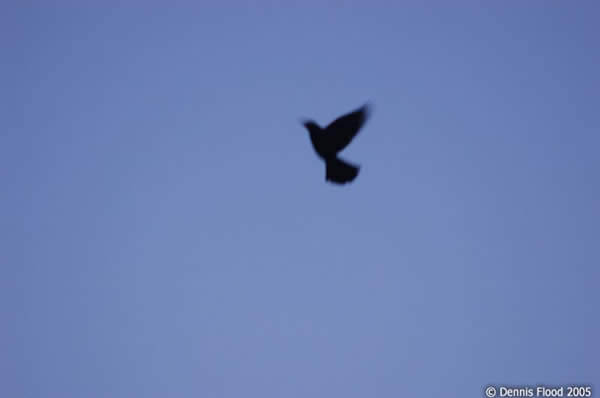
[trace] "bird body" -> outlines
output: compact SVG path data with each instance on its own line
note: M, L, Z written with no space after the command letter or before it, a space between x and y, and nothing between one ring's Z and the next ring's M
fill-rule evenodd
M359 173L360 166L354 165L343 160L338 157L338 153L344 149L352 140L360 130L369 116L370 110L370 106L366 104L354 111L344 115L335 120L323 129L318 124L311 120L306 121L303 123L309 132L311 142L315 151L319 157L323 159L326 165L325 179L334 183L343 184L353 181Z

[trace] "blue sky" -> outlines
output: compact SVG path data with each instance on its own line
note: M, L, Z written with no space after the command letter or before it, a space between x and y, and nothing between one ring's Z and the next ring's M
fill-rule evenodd
M0 395L8 397L382 397L481 396L485 385L598 383L600 224L600 147L599 6L591 1L463 2L119 2L98 3L30 1L0 5L0 42L3 49L0 172L3 190L0 211L0 314ZM372 118L342 156L363 166L355 183L341 187L325 183L325 168L314 152L299 118L310 117L323 125L370 100L375 106Z

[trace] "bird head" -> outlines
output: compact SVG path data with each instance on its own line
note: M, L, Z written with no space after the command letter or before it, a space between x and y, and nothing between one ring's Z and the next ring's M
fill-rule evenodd
M321 131L321 129L318 124L311 120L302 120L301 122L310 133L317 133Z

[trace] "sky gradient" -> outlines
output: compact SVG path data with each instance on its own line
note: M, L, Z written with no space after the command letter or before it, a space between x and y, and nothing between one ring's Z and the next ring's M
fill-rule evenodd
M324 397L481 397L485 385L591 384L600 389L600 288L600 136L600 7L595 1L379 2L102 2L7 2L0 6L1 82L0 197L0 397L145 397L267 398ZM355 183L341 187L325 183L325 167L313 151L300 119L312 118L322 125L370 100L375 105L371 120L341 156L363 166Z

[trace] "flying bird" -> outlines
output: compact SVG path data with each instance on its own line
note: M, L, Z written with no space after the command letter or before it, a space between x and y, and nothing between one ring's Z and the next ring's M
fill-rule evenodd
M306 120L302 123L308 130L313 147L319 157L324 160L326 168L325 180L333 183L344 184L353 181L357 176L360 170L360 166L352 164L338 157L338 153L344 149L353 139L360 130L370 115L371 107L368 103L361 107L336 119L325 128L321 128L317 123L312 120Z

